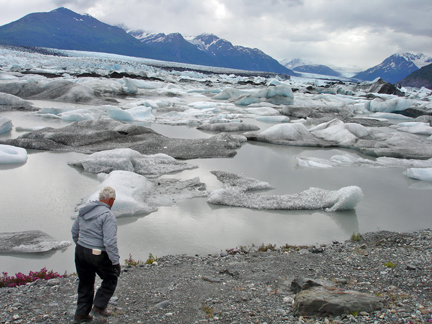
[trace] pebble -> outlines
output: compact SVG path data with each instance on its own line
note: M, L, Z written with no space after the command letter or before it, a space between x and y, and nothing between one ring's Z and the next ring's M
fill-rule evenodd
M400 233L383 231L363 234L359 242L348 240L342 243L337 242L301 250L256 252L231 254L224 252L219 255L171 255L159 257L157 265L147 265L127 268L120 276L118 286L109 306L112 316L107 319L95 318L92 323L238 323L334 323L338 324L347 323L432 323L432 231L428 229L411 233ZM76 303L77 280L75 276L46 281L42 280L14 288L0 288L0 323L72 323ZM291 282L297 278L308 278L327 281L338 287L374 294L383 298L385 308L374 312L362 312L342 316L319 318L293 316L292 305L295 295L291 288Z

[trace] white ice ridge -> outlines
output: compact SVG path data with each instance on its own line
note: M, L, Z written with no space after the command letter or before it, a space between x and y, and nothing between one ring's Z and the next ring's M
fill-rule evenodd
M360 187L354 186L348 186L335 191L321 189L312 187L300 193L289 195L273 195L255 194L236 188L219 189L210 193L207 201L208 203L238 207L242 207L256 209L283 210L300 210L323 209L329 212L354 209L363 197L363 193Z
M406 176L415 179L425 181L432 181L432 168L408 168L404 173Z
M70 165L82 167L85 171L92 173L109 173L114 170L131 171L149 177L157 177L163 174L196 168L197 166L185 162L181 162L168 155L160 153L153 155L143 155L136 151L128 148L124 148L120 149L116 149L94 153L82 160L69 162L68 164Z
M27 160L27 152L25 149L18 147L7 145L0 144L0 164L8 164L21 163L25 163Z
M297 157L297 164L301 167L321 168L342 167L372 167L376 168L401 167L410 167L423 168L432 167L432 158L427 160L405 159L386 157L379 157L375 159L366 159L350 154L344 154L340 155L333 155L330 159L326 159L313 157Z

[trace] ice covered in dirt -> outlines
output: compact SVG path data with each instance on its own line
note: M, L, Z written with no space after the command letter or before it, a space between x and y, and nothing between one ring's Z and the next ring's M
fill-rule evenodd
M241 188L243 190L248 191L257 190L272 189L273 187L267 182L261 181L250 177L242 176L237 174L221 171L211 171L211 173L215 175L219 181L223 183L225 188L233 187L237 188Z
M255 125L237 122L232 122L230 123L218 123L204 124L200 125L197 129L206 131L225 132L235 132L254 131L259 130L259 127Z
M70 241L63 241L59 242L49 235L39 230L30 230L32 231L12 232L6 232L0 233L0 253L10 253L14 254L19 253L37 253L46 252L52 250L62 249L72 244Z
M82 160L69 162L69 165L81 167L87 172L94 173L110 173L111 171L118 170L128 171L143 175L147 177L157 177L163 174L196 168L198 166L184 162L178 161L172 157L166 154L144 155L134 150L127 148L122 148L94 153Z
M358 186L349 186L334 191L317 188L312 188L296 194L286 195L268 195L252 193L238 188L233 187L215 190L210 193L207 200L208 203L222 205L257 209L280 210L304 210L323 209L329 212L354 209L363 198L363 192Z
M352 154L343 154L341 155L333 155L330 159L326 159L313 157L297 157L297 164L302 167L320 168L343 167L372 167L377 168L400 167L412 167L423 168L432 167L432 158L426 160L404 159L388 157L382 157L366 159Z

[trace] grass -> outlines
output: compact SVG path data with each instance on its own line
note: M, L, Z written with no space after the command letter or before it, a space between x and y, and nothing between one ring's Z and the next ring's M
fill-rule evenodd
M201 307L201 310L206 313L207 318L214 318L214 314L215 310L211 307L206 304L203 303Z
M383 264L385 266L389 268L395 268L396 266L396 264L391 262L387 262Z

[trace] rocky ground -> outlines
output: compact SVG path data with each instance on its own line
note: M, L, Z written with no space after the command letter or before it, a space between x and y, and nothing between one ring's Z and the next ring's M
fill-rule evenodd
M432 322L432 229L412 233L378 232L363 234L359 240L349 240L343 243L335 242L324 246L308 247L283 246L274 250L272 246L260 246L265 251L257 251L258 247L249 248L243 247L216 255L202 256L179 255L160 257L155 265L124 266L116 292L109 307L113 315L108 318L95 317L92 323L425 323ZM18 288L0 288L0 323L73 323L77 283L75 275L60 279L40 280ZM294 292L290 289L294 278L308 278L331 281L333 285L345 289L360 291L382 298L384 308L369 312L352 312L346 315L323 317L312 317L294 316L293 309Z

